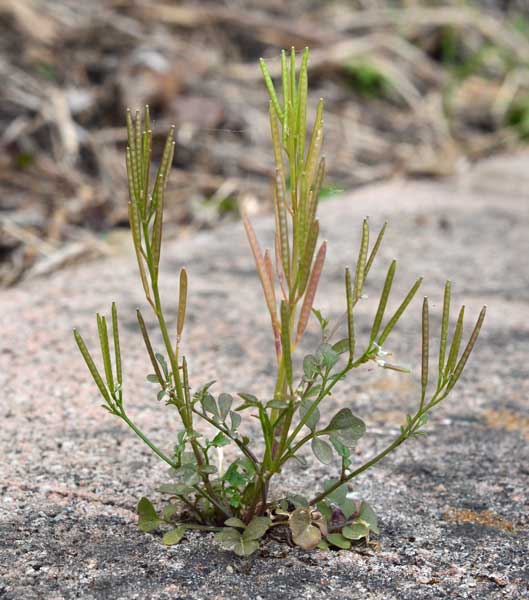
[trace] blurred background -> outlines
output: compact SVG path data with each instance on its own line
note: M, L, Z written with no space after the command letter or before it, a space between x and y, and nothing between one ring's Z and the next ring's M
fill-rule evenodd
M7 287L23 279L45 275L63 266L118 251L127 235L127 196L123 154L125 142L124 110L150 104L157 150L171 122L176 125L176 147L168 194L169 235L180 235L238 217L238 200L244 195L254 212L267 212L271 205L268 181L273 169L268 128L268 98L261 80L258 57L267 57L272 74L277 74L279 49L310 46L310 105L313 111L320 95L325 98L327 176L324 198L374 181L394 177L442 177L460 173L478 158L515 149L529 139L529 0L449 1L445 2L364 0L187 0L0 0L0 286Z

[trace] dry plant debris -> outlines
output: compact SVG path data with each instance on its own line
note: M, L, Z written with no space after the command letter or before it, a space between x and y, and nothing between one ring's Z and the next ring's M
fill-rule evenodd
M204 226L236 211L240 195L253 196L256 209L272 207L265 183L274 168L268 156L267 117L260 102L258 56L275 56L280 47L312 45L311 77L317 97L327 98L326 126L333 150L327 157L330 193L396 175L435 176L450 174L470 160L513 146L529 132L529 21L517 2L480 3L480 7L453 1L430 7L426 2L387 3L379 2L240 1L171 3L166 0L95 0L81 4L72 0L3 0L0 4L0 75L2 79L0 114L0 285L10 285L22 278L45 274L69 262L107 251L109 245L100 242L101 233L127 224L124 168L120 159L127 137L120 119L124 108L150 104L159 132L176 123L177 162L169 177L167 220L183 225ZM278 74L279 63L270 63L272 77Z

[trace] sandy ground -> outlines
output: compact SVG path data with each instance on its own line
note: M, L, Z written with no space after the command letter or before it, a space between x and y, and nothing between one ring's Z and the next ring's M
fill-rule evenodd
M466 304L469 315L476 316L483 302L490 306L482 337L462 384L430 420L428 437L407 444L377 468L358 479L354 491L375 506L382 527L378 545L361 552L305 552L272 542L248 559L240 559L217 548L210 535L192 534L180 546L165 548L158 537L137 532L133 507L142 494L160 500L152 490L167 477L165 468L119 422L100 409L96 391L74 347L70 329L80 327L90 344L95 343L95 311L108 310L112 300L117 300L121 316L126 400L130 413L156 441L169 449L177 424L172 413L158 404L144 379L148 370L133 309L144 304L131 254L73 268L2 293L0 300L0 379L2 386L0 445L0 599L133 599L360 598L364 599L519 598L529 597L529 502L527 490L529 481L529 270L527 259L529 244L529 159L527 155L489 160L458 179L440 183L394 181L322 204L322 229L330 244L329 261L317 305L334 317L343 310L342 266L354 263L362 215L368 214L375 229L388 217L391 227L366 292L374 301L390 258L399 258L395 288L402 293L420 273L427 278L423 290L439 315L444 278L452 278L454 301ZM163 258L166 305L176 301L178 268L185 263L191 276L186 345L194 387L216 377L219 391L246 390L265 395L270 388L273 360L268 321L240 225L234 225L168 245ZM348 405L367 422L369 433L359 450L359 462L394 437L405 414L417 403L419 298L388 345L400 362L415 366L413 377L373 368L356 374L329 401L329 410ZM293 466L278 486L298 491L316 489L326 470L312 463L307 471ZM368 333L370 301L360 307L357 321L360 335ZM270 237L271 221L256 224L262 238ZM316 340L316 328L307 339L308 349Z

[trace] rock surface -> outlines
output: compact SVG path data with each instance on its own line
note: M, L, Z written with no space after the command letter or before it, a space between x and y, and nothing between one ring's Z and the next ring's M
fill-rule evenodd
M112 299L119 303L126 382L125 399L130 415L161 444L169 448L177 425L170 411L157 403L144 377L149 371L135 321L134 307L145 306L132 255L74 268L4 293L0 300L0 376L3 392L0 435L0 599L171 599L311 599L523 598L529 596L529 399L529 155L489 160L457 180L442 182L390 182L321 204L322 228L330 243L329 262L316 305L334 317L343 311L342 267L355 261L362 215L369 214L374 231L388 218L391 226L366 290L374 303L390 258L399 258L395 289L401 294L420 273L434 313L440 314L444 278L453 279L453 301L467 305L467 334L483 302L490 306L485 327L462 384L431 418L428 437L412 441L356 482L354 491L374 505L382 525L379 543L360 552L304 552L271 542L249 559L240 559L215 547L210 535L192 534L182 544L166 549L158 538L136 531L134 508L139 496L159 497L152 490L166 478L165 467L118 421L100 408L95 388L73 344L71 326L79 326L92 348L95 342L95 311L108 311ZM268 320L240 224L167 245L163 259L165 303L174 317L178 268L185 263L190 273L189 319L185 330L194 386L216 378L219 391L247 390L266 395L270 385L273 360ZM417 401L417 368L412 377L374 368L357 373L329 401L329 411L346 404L368 423L369 434L359 449L359 462L389 441ZM419 298L388 344L398 362L419 365ZM306 471L292 466L279 486L310 493L325 476L325 468L315 464ZM359 333L367 334L372 301L359 306ZM257 223L262 240L270 236L271 221ZM317 341L315 327L306 347Z

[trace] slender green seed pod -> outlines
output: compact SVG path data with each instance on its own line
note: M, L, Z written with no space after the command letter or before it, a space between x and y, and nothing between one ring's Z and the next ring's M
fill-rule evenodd
M272 102L279 118L283 121L283 111L279 103L273 82L264 59L260 57L259 61L265 84Z
M450 308L451 286L451 281L446 281L444 292L444 296L442 320L440 341L439 354L439 373L441 377L444 371L445 363L446 350L448 335L449 320Z
M122 384L122 365L119 334L118 320L117 307L115 301L112 304L112 322L113 336L115 356L116 372L117 383L120 385Z
M356 267L356 271L354 287L354 302L356 303L362 295L363 286L365 278L365 272L368 248L369 244L369 225L368 220L366 217L363 221L362 236L358 258Z
M143 317L139 309L137 309L137 318L142 336L152 365L157 378L162 388L165 388L165 381L160 369L159 365L154 352Z
M319 221L315 220L310 228L305 248L305 252L303 253L298 274L299 275L297 293L300 298L305 292L310 273L315 250L319 235Z
M281 81L282 85L283 107L283 115L278 114L282 123L283 131L283 135L286 136L286 120L287 108L289 97L289 70L285 50L281 50ZM265 82L266 85L266 79Z
M371 251L365 267L365 277L367 277L381 244L387 226L387 222L385 222L378 235L374 245Z
M75 340L83 358L101 394L107 403L112 407L112 399L99 372L91 355L88 350L82 336L75 328L73 331Z
M378 346L382 346L387 338L402 315L408 306L418 290L423 280L420 276L414 284L385 327L377 342Z
M325 240L321 246L316 257L310 278L307 287L299 318L296 337L296 345L300 341L307 326L313 305L314 300L325 260L327 244Z
M444 372L444 377L445 383L450 378L455 367L459 352L463 329L465 306L462 306L459 313L450 349L449 354Z
M354 302L350 270L346 267L345 274L345 281L347 304L347 313L348 335L349 357L349 361L352 363L354 359L355 343L355 338L354 323L353 310Z
M109 346L107 325L105 317L97 314L97 320L101 350L104 366L105 375L107 384L112 394L114 389L114 384L111 360Z
M370 337L370 345L374 342L379 332L382 321L385 311L388 299L390 294L395 272L396 268L396 260L393 260L390 265L381 295L376 315L373 324Z
M286 302L282 299L280 308L281 316L281 333L282 355L283 364L285 369L285 372L289 386L292 387L293 376L292 367L291 348L290 327L289 323L290 317L288 306Z
M429 318L428 299L426 296L423 301L422 314L422 357L421 380L421 409L424 404L428 380L429 358Z
M451 390L457 382L461 375L464 369L468 359L475 345L479 335L486 313L486 306L483 306L480 312L478 319L467 344L460 358L447 386L447 391Z
M179 291L178 316L177 314L177 343L180 341L184 327L186 310L187 298L188 280L186 268L182 268L180 272Z

